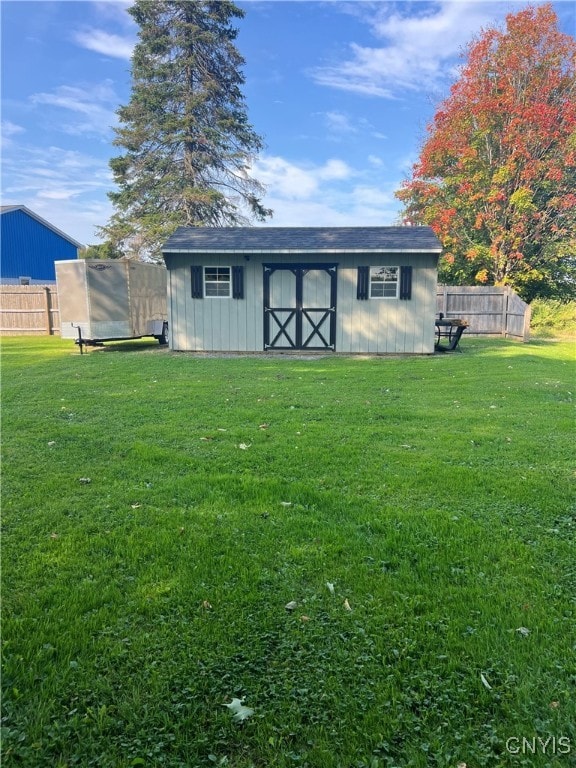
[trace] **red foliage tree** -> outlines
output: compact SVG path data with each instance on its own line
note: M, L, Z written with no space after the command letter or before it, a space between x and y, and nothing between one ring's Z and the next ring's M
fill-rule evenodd
M452 283L489 283L510 285L528 300L536 296L566 297L574 293L576 273L576 40L559 31L557 18L550 4L507 15L505 31L490 27L471 43L459 80L452 86L449 98L442 103L433 120L411 179L405 182L396 195L405 203L405 220L432 225L446 251L441 264L441 280Z

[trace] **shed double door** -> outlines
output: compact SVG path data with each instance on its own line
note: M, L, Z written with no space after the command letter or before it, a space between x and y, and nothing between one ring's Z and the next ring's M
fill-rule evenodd
M326 264L272 265L264 264L264 349L305 349L314 350L335 349L336 326L337 264Z

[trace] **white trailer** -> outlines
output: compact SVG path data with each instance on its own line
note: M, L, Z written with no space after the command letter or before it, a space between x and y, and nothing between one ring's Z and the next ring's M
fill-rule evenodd
M164 266L126 260L77 259L55 262L56 277L60 312L61 337L75 339L82 351L82 345L95 345L107 341L132 339L152 336L162 344L167 343L168 328L167 315L167 272Z

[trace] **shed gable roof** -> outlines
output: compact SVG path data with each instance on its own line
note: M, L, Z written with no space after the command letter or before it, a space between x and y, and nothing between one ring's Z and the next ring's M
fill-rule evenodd
M441 253L442 246L431 228L426 226L410 227L223 227L179 227L162 248L164 254L197 252L206 253L224 253L228 252L243 253L283 253L386 252Z

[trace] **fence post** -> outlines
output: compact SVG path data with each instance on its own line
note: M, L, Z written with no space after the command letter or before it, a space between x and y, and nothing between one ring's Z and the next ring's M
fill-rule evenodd
M50 290L49 286L43 286L44 292L44 305L46 321L46 334L51 335L52 328L51 317L50 294Z
M530 339L531 312L531 305L526 303L524 314L523 337L523 342L528 342Z
M441 311L445 316L447 312L447 298L448 292L447 285L445 284L443 285L442 298L442 307Z

